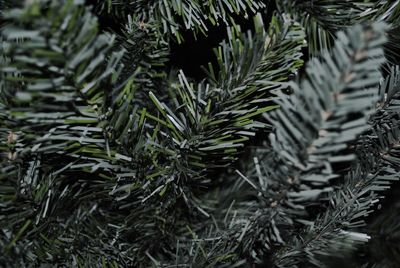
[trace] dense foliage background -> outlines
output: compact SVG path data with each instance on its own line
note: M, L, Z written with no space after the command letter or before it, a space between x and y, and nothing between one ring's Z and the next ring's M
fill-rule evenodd
M0 0L1 19L0 82L0 266L11 267L308 267L400 267L400 201L399 197L400 145L400 0L139 0L133 1L111 0Z

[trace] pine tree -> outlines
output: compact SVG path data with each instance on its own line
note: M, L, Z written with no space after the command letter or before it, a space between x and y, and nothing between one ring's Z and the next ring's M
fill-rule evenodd
M0 0L1 19L0 88L0 267L15 267L317 267L397 267L400 263L398 243L399 215L397 192L400 167L400 80L399 57L400 1L372 0L214 0L154 0L150 1L96 0ZM202 69L202 78L192 77L173 63L173 50L181 48L191 38L208 38L212 28L227 29L217 33L225 39L214 49L214 59Z

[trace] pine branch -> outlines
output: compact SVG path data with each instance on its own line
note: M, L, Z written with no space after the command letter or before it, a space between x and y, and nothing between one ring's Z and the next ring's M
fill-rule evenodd
M26 200L14 199L6 208L18 212L2 220L9 222L14 222L15 236L7 237L4 241L13 252L7 252L7 258L20 255L20 248L30 253L20 261L31 261L39 263L59 262L69 266L71 256L77 263L97 259L113 248L112 232L108 232L108 222L120 227L117 240L125 241L134 231L137 241L120 256L110 253L110 262L122 257L130 266L146 263L149 255L159 252L156 258L164 258L170 238L183 223L177 204L183 196L188 204L193 204L184 193L192 191L191 185L184 182L184 178L199 178L198 171L185 168L175 157L175 152L182 150L170 146L170 136L158 136L161 125L152 130L146 120L155 119L145 109L141 109L134 101L141 73L139 67L127 84L117 85L118 78L118 64L123 54L111 54L113 45L108 36L97 34L97 25L89 11L76 1L66 1L62 3L50 2L35 2L29 7L9 13L9 19L16 22L5 28L2 35L8 39L7 53L13 60L1 68L7 79L21 86L21 90L14 93L11 87L5 87L13 97L2 111L2 126L6 126L4 135L16 136L19 140L9 149L9 157L4 162L3 170L7 177L5 196L18 196L19 190L27 192ZM254 86L254 82L265 81L269 78L254 74L237 89L240 97L253 97L257 90L268 92L268 86ZM288 45L295 55L293 65L282 59L284 66L289 73L300 64L299 55L303 40L301 36L294 36L284 34L276 42L287 39L293 40L294 46ZM243 115L232 116L248 126L232 125L239 130L256 125L247 120L267 110L258 108L258 104L251 103L256 106ZM257 44L255 55L276 53L270 42L265 48L262 35L254 39ZM78 232L84 233L91 242L91 247L81 247L75 237ZM166 190L173 192L173 196L161 206L148 204L150 199L166 200ZM49 223L56 218L67 218L71 218L63 229ZM189 97L184 79L181 75L181 96ZM102 231L102 235L95 237L89 225L97 225ZM63 208L63 201L80 199L68 209ZM25 214L31 222L26 225L15 216ZM75 250L63 258L67 245L74 245ZM178 189L170 178L178 178L178 184L184 184ZM79 214L89 209L88 221ZM163 234L163 243L157 244L153 241ZM249 72L257 72L262 65L256 64ZM15 181L22 181L27 188L23 190ZM19 166L29 159L29 168ZM253 45L246 39L241 39L246 46ZM91 198L102 200L98 204L91 202ZM14 42L15 38L24 39L21 43ZM107 204L113 200L117 203L111 207ZM46 226L53 226L52 230L44 231ZM30 174L38 174L34 182ZM128 225L135 226L133 231L127 229ZM104 60L108 62L108 66L100 65ZM232 115L220 115L228 120ZM48 248L54 242L60 246ZM283 77L270 76L278 81ZM100 217L105 224L97 224ZM134 252L136 258L127 257ZM165 144L157 145L158 139ZM112 89L106 94L104 88ZM47 248L46 256L41 250ZM58 238L67 236L67 241ZM63 16L56 16L60 10ZM20 20L27 13L26 20ZM248 104L242 99L244 107ZM175 214L168 215L173 209ZM15 71L20 75L15 78ZM245 131L240 136L249 134Z
M279 155L278 162L285 163L289 170L282 183L290 186L291 190L287 194L289 206L297 203L306 204L317 200L319 195L332 189L326 187L332 179L339 177L342 173L333 167L337 163L345 164L355 160L355 155L348 148L368 126L366 122L375 109L377 98L376 90L381 76L377 67L384 62L384 57L382 47L386 39L377 31L384 31L385 27L378 23L373 30L363 29L359 26L353 28L345 34L340 31L331 55L326 53L318 60L311 61L306 71L307 77L297 84L292 84L293 94L288 98L284 98L278 103L282 108L266 116L277 129L271 136L271 144L275 152Z
M349 250L358 243L365 243L370 239L369 235L352 231L351 230L364 225L364 218L372 212L382 196L379 192L385 191L390 187L390 183L398 179L399 165L400 122L398 101L400 88L398 83L388 82L398 78L398 72L392 72L391 76L382 85L383 93L387 88L388 96L393 92L396 97L392 95L386 99L385 105L372 116L370 122L373 127L361 136L355 149L357 153L358 160L346 176L343 186L331 193L329 199L329 208L323 213L300 235L301 239L296 238L290 242L288 248L276 254L277 266L282 267L292 266L302 263L314 264L319 267L325 266L320 260L322 256L332 256L333 251L338 257L340 252Z
M325 53L320 60L315 60L308 65L307 72L308 76L296 84L291 82L293 92L291 96L279 95L281 98L277 101L281 108L265 115L276 128L271 140L275 155L272 162L269 154L263 159L255 159L255 169L251 177L240 174L248 189L253 189L253 196L260 201L247 201L246 197L236 199L237 204L226 212L236 211L231 224L226 230L217 233L211 237L221 237L215 243L227 249L226 254L230 255L230 265L239 261L241 255L260 263L267 255L286 243L297 229L295 221L306 225L306 208L334 189L329 186L331 179L343 176L342 172L334 173L335 168L330 168L338 158L348 166L356 159L356 155L349 153L348 149L368 127L367 120L374 111L378 100L377 89L381 76L378 68L384 61L382 46L385 41L383 33L386 25L376 24L370 28L358 26L350 29L346 33L339 33L332 54ZM233 240L229 248L223 237ZM234 192L247 193L243 189L237 188ZM296 258L290 258L291 261L296 262ZM277 171L272 169L281 166ZM221 222L220 227L225 225ZM263 168L267 173L263 173Z
M0 37L0 242L0 265L34 266L171 267L238 267L264 263L285 267L323 265L334 249L343 253L369 237L358 229L393 180L398 179L400 131L398 67L394 68L377 93L381 64L385 62L382 49L384 44L390 59L394 56L399 1L277 1L278 8L266 32L259 14L255 19L255 32L242 33L232 18L266 10L263 1L236 0L200 1L195 0L121 1L46 0L5 2L0 0L2 27ZM228 26L228 39L215 49L218 66L208 66L206 79L198 83L185 76L182 71L177 75L165 68L169 52L169 42L182 42L182 31L189 30L195 35L223 22ZM324 47L332 49L307 65L306 78L288 83L303 64L301 51L306 42L302 25L306 28L312 54ZM254 150L233 176L236 160L258 133L272 131L268 145ZM389 32L383 23L353 27L339 34L334 46L329 46L332 33L338 29L369 20L383 20L394 24ZM115 28L100 34L96 17L87 6L92 4L101 21L112 18ZM386 32L392 43L386 43Z
M296 231L298 223L306 224L308 217L306 208L318 201L334 188L329 187L331 179L342 177L343 173L331 167L338 159L348 166L356 159L356 155L349 153L348 148L356 141L360 134L368 128L367 121L374 110L378 97L376 92L381 76L378 68L384 61L382 46L385 41L383 34L386 25L375 24L370 28L357 26L339 34L332 54L325 53L320 60L316 59L308 65L306 77L297 83L290 83L293 89L292 95L288 97L281 93L278 102L281 108L265 115L276 128L271 138L273 153L266 154L264 158L256 158L254 167L248 176L240 175L243 183L253 190L253 198L259 201L248 202L245 197L235 200L240 203L235 205L236 211L243 213L234 222L234 227L230 226L229 238L241 238L238 242L242 254L256 262L262 262L267 255L286 243ZM244 190L236 190L244 195ZM244 205L242 210L240 204Z
M159 24L153 19L148 19L147 21L143 21L137 16L128 15L125 24L121 24L121 28L112 32L116 37L115 50L125 49L123 60L124 68L120 79L128 79L139 67L142 74L141 76L135 75L136 79L139 80L142 88L138 93L142 92L147 95L149 90L158 90L165 86L163 83L167 76L165 68L165 65L168 60L169 52L168 37L160 33L158 30ZM137 96L138 99L144 100L143 96Z
M222 67L222 61L228 66L242 70L240 77L225 75L228 71L221 70L219 78L212 72L211 66L209 74L213 82L212 85L201 83L196 87L189 83L182 72L179 77L180 84L172 84L170 94L172 101L172 108L160 101L154 94L150 93L150 97L159 111L159 116L148 115L148 119L159 122L160 136L153 143L153 150L161 150L170 158L169 163L175 163L178 172L184 174L195 174L196 170L200 172L226 166L234 161L246 141L255 135L255 131L260 128L267 128L265 124L255 121L255 117L276 107L269 105L273 91L280 88L284 78L301 65L300 50L303 44L303 37L297 25L290 23L284 25L285 31L279 33L277 20L271 27L271 39L265 45L265 37L262 33L262 25L256 25L258 33L255 37L237 33L237 28L232 28L230 34L231 38L228 44L223 42L219 55L227 55L218 59ZM286 60L285 52L293 55L290 61ZM282 41L286 46L278 46ZM155 173L164 171L158 169ZM280 69L275 70L280 65Z
M298 25L292 22L284 22L276 19L270 26L268 42L264 43L264 37L260 31L257 36L234 35L236 30L230 35L238 37L230 39L229 43L223 43L219 55L224 55L224 60L220 57L220 62L233 69L248 70L247 74L240 73L239 78L227 74L236 72L222 70L219 76L213 74L211 66L209 74L211 81L216 88L214 92L209 90L208 100L204 99L206 110L198 109L203 102L192 100L193 96L198 97L204 87L199 86L195 91L190 83L186 83L181 75L181 88L177 87L173 91L178 91L180 99L176 100L178 111L187 109L187 111L175 115L172 108L154 99L155 103L159 108L161 117L164 123L159 125L161 130L175 121L178 125L169 127L173 133L166 132L163 139L173 136L176 143L180 139L179 135L194 135L189 130L195 126L206 125L198 129L202 131L201 135L195 137L199 149L192 149L192 155L197 150L201 153L202 136L210 140L211 136L225 135L230 133L218 132L223 130L232 129L232 137L228 136L224 139L230 138L235 142L227 145L243 144L243 141L235 140L233 130L238 131L238 135L243 135L250 132L254 124L250 121L245 124L236 124L236 118L240 119L247 114L251 115L250 119L258 114L257 110L244 108L262 104L265 95L270 94L268 90L277 90L281 88L283 78L294 71L301 64L300 55L300 50L303 45L303 35ZM229 259L237 257L236 246L229 235L225 233L218 240L212 235L208 238L205 247L211 251L208 257L201 254L189 255L189 261L185 255L186 250L182 248L179 255L186 261L180 260L179 263L191 262L196 263L202 263L206 266L219 265ZM192 170L201 170L206 167L208 171L217 167L216 163L226 165L233 160L228 157L237 155L236 151L226 151L223 139L215 139L216 144L208 147L203 159L196 160L200 164L205 164L199 168L194 163L191 169L177 173L178 169L182 170L182 166L176 165L176 174L191 174L183 182L190 186L192 191L197 188L192 183L200 184L200 181L190 182L195 178L202 178ZM218 193L209 199L209 195L202 197L190 196L185 189L185 185L181 184L186 197L198 204L203 204L210 200L210 206L204 205L205 209L198 207L200 214L204 214L202 221L211 221L211 226L214 225L208 211L213 207L212 203ZM181 236L180 243L190 243L192 235L197 233L206 234L201 226L191 226L192 233L184 230ZM200 119L200 123L188 125L188 115L192 115L193 120L200 118L210 112L213 121L223 121L214 125ZM239 238L237 231L243 227L236 223L229 234L235 235L235 239ZM234 110L233 104L239 106L241 112L237 116L235 113L221 112L227 109ZM287 60L286 53L292 54L292 62ZM166 172L165 178L160 177L160 181L168 180L166 176L172 174ZM166 144L159 144L156 148L165 148ZM185 131L179 131L179 126L182 126ZM207 183L208 178L206 177L202 180ZM197 245L204 239L199 238ZM153 258L164 264L161 259ZM192 145L186 141L185 146ZM208 111L209 107L216 110ZM183 157L179 159L181 165ZM249 63L248 58L253 59ZM225 247L231 247L230 251ZM223 117L224 121L218 119ZM206 131L211 131L208 135ZM187 153L188 150L181 153Z
M103 190L95 191L90 197L89 192L96 188L96 183L87 183L95 178L86 179L84 173L95 174L97 169L103 169L99 176L107 177L107 171L113 166L107 161L106 144L103 133L103 129L98 126L98 115L102 113L102 96L104 87L112 87L121 54L111 54L112 39L98 33L96 20L80 1L36 1L22 9L15 9L5 13L6 18L14 23L5 26L2 32L4 53L10 59L2 62L1 71L5 84L1 91L7 94L7 101L1 104L0 118L2 129L2 151L5 155L1 162L1 185L0 195L2 215L0 222L2 228L1 241L2 246L1 262L8 265L12 259L17 259L20 266L25 266L29 263L64 263L68 266L81 258L77 256L79 250L76 234L62 240L63 232L72 232L70 225L80 223L72 220L65 226L53 223L57 219L67 219L73 214L80 214L86 200L100 195ZM75 243L73 252L66 256L66 248ZM104 202L110 199L105 192ZM81 200L72 204L71 200Z
M326 49L331 49L333 44L335 32L356 24L370 21L383 20L388 23L395 23L397 11L399 7L398 2L394 3L391 1L381 0L377 1L345 0L336 1L332 0L303 1L293 0L279 0L277 3L278 9L281 13L285 12L293 16L305 29L308 40L309 53L313 56Z
M262 1L239 0L229 0L225 1L221 0L213 1L200 0L192 1L187 0L181 1L174 0L162 1L158 0L146 1L141 0L132 2L123 1L119 0L115 1L101 1L97 0L95 5L100 13L111 13L120 17L125 17L129 14L138 15L144 22L149 18L153 18L160 23L160 32L165 33L171 33L176 39L178 43L183 42L182 31L190 29L195 35L199 32L206 34L210 25L217 25L222 21L229 25L234 15L238 15L248 17L248 13L254 14L260 9L266 7Z

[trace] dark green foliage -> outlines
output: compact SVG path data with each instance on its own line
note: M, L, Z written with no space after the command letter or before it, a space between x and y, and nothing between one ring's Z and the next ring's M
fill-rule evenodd
M376 0L318 0L312 1L290 0L277 0L278 9L282 12L286 12L293 15L297 19L304 25L306 33L308 37L310 54L314 54L322 49L330 48L332 44L334 33L338 30L361 22L377 20L383 20L395 24L399 23L399 8L400 6L398 1Z
M398 181L400 132L400 86L397 45L400 1L277 1L207 1L133 1L31 0L9 3L1 0L0 111L0 267L62 266L69 267L262 267L324 267L343 261L342 256L364 256L382 242L378 233L397 241L396 207L392 215L383 214L366 227L365 222L385 195L385 191ZM171 44L184 42L184 30L196 36L221 23L226 25L226 37L214 51L217 63L203 67L205 77L199 81L170 65ZM378 257L352 262L362 265L391 266L398 261L397 246L385 245L389 260L382 262ZM252 19L253 28L245 32L234 20L239 16ZM266 8L275 6L277 10L268 19ZM302 56L305 49L319 58Z
M214 0L216 1L200 0L191 1L187 0L173 0L169 1L157 0L144 1L146 0L127 1L121 0L94 0L90 2L96 3L95 5L98 12L111 14L119 18L131 14L137 15L142 21L147 21L151 18L156 20L160 25L159 32L166 33L171 33L174 38L179 42L183 41L181 33L182 29L191 29L196 35L199 31L205 34L208 29L211 25L216 25L222 22L230 23L233 15L238 15L248 17L250 12L254 15L256 11L265 6L262 1L242 0Z

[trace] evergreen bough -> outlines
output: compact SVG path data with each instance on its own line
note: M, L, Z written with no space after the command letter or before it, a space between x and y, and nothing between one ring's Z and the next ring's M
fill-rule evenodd
M400 79L398 46L400 21L400 1L371 0L257 1L238 0L214 1L183 0L143 1L26 0L22 1L1 1L0 110L0 266L9 267L63 266L70 267L253 267L334 267L344 259L358 267L396 267L399 263L397 245L384 244L387 260L364 255L380 249L380 234L390 237L398 232L398 210L395 205L366 226L365 221L381 206L381 200L400 176ZM171 65L171 43L185 43L187 34L201 37L218 25L226 25L226 37L214 51L216 64L203 65L204 78L198 81ZM238 18L252 20L253 28L243 31Z

